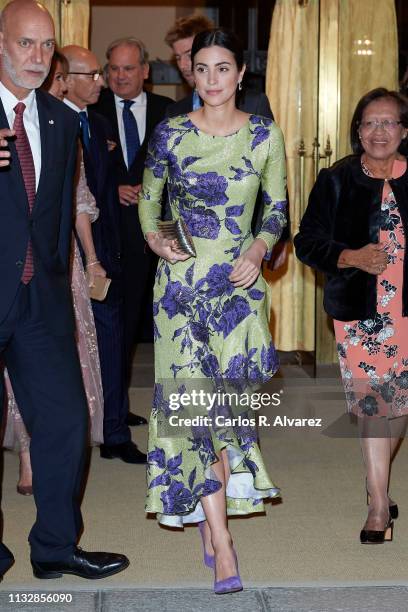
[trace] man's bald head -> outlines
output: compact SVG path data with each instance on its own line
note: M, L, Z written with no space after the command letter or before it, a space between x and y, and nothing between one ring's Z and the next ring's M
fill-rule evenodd
M35 0L13 0L8 3L1 13L0 20L0 31L4 32L12 21L21 19L30 18L35 14L35 18L40 15L51 22L53 29L54 25L52 17L48 10L39 2Z
M40 87L48 74L55 46L55 38L54 25L51 15L40 3L33 0L12 0L1 13L0 24L0 54L1 58L0 73L0 79L5 86L20 99L24 98L30 90Z
M94 53L87 48L76 45L66 45L62 50L62 52L67 59L70 67L70 71L77 71L88 68L90 64L94 64L96 62L99 66L99 63Z
M101 69L100 64L95 54L86 48L75 45L68 45L61 50L64 55L67 59L69 64L69 72L66 81L67 92L66 97L68 99L81 109L85 108L88 105L96 103L99 97L100 92L105 83L101 74Z

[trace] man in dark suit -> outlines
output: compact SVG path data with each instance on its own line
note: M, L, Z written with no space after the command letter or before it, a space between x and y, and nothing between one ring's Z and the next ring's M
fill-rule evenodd
M122 251L124 311L125 355L127 388L130 383L134 351L137 340L147 331L147 338L152 338L152 291L157 260L156 256L148 249L139 222L137 206L138 196L141 186L148 141L155 126L164 118L166 109L173 102L170 98L143 91L143 84L149 73L148 55L146 49L141 41L132 36L114 41L109 46L106 53L108 63L107 72L109 88L102 92L94 109L108 120L112 130L112 136L117 145L115 172L119 185ZM142 417L128 413L128 424L136 425L147 422ZM128 394L124 400L128 408Z
M87 578L100 578L121 571L130 563L125 556L106 553L88 553L76 547L82 524L79 502L88 420L87 405L76 347L69 274L69 258L71 239L73 180L76 163L78 118L59 101L38 89L47 76L55 45L54 25L48 11L38 3L31 0L20 0L8 3L1 16L0 49L0 128L13 128L16 137L9 141L10 165L0 169L0 357L6 365L26 428L31 436L30 449L37 516L29 537L32 567L36 578L56 578L67 572ZM0 548L0 574L4 573L13 562L12 553L1 543Z
M132 441L127 421L124 350L120 214L120 208L114 161L115 157L114 143L110 143L110 128L105 118L93 111L88 112L88 105L96 103L104 83L99 62L92 52L82 47L71 45L62 50L69 63L69 72L66 81L67 94L64 101L73 110L79 113L85 170L88 185L95 199L100 212L98 219L92 225L93 237L97 258L112 281L106 297L103 301L92 300L99 351L104 399L104 443L100 449L101 457L110 459L117 457L128 463L146 463L146 457Z

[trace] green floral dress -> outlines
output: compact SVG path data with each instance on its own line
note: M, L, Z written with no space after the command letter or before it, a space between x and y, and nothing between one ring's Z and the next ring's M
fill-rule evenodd
M286 222L286 189L285 154L282 133L274 122L263 117L251 115L243 127L230 136L212 136L199 130L185 114L158 124L150 142L139 205L140 222L144 233L157 231L157 221L160 217L162 193L166 182L173 218L183 218L193 238L197 256L173 265L161 258L157 269L154 292L155 382L153 405L149 428L147 513L156 513L160 523L175 527L204 520L201 497L216 492L221 486L212 468L221 449L226 449L231 473L226 488L228 514L245 514L264 511L263 499L279 495L279 491L268 477L257 442L257 431L247 406L227 400L219 393L234 390L241 394L257 388L277 372L278 362L269 329L270 298L267 284L261 275L249 289L235 288L228 279L236 259L252 244L251 221L260 184L262 188L264 205L263 222L259 236L268 245L267 259ZM218 393L217 398L198 406L190 401L188 407L172 400L186 391L191 399L192 388ZM183 415L193 418L194 422L181 425Z

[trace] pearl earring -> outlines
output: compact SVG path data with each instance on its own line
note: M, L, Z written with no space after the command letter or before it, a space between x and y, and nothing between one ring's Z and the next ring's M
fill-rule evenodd
M242 89L242 81L239 81L238 84L238 90L241 91Z

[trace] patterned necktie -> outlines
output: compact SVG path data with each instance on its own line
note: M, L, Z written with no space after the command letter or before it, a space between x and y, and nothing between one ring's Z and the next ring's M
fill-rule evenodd
M127 150L128 168L131 167L140 149L140 141L137 123L135 118L131 110L131 106L134 104L134 100L120 100L124 104L123 113L123 120Z
M36 193L36 183L35 168L31 149L28 137L24 126L23 117L26 106L24 103L20 102L14 107L15 117L13 128L16 133L16 137L15 144L23 177L26 192L29 206L29 212L31 216ZM27 250L25 263L21 280L24 284L28 284L34 274L34 267L32 245L31 240L29 240Z
M87 111L80 111L79 114L80 122L80 126L82 139L82 143L88 152L90 148L89 122L88 116L86 112Z

